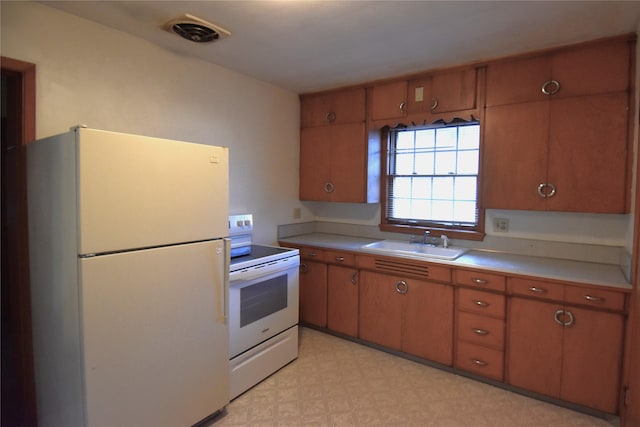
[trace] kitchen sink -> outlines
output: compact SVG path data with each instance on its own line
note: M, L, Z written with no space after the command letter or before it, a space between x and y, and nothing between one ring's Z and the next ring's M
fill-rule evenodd
M448 260L453 260L470 250L466 248L450 247L446 248L442 247L417 243L412 243L395 240L382 240L359 247L362 251L382 254L396 256L403 256L418 259L427 259L432 258Z

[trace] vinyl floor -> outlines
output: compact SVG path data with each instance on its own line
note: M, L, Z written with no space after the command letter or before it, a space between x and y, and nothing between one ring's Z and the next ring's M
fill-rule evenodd
M212 425L214 427L235 426L380 426L461 427L545 427L549 426L576 427L609 427L617 425L617 419L606 420L530 398L467 378L418 363L308 328L300 327L300 357L231 402Z

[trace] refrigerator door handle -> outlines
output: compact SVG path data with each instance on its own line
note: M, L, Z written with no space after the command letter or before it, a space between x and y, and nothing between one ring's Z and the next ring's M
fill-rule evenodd
M231 242L231 238L224 238L224 266L223 295L223 305L222 322L226 325L228 322L228 313L229 297L228 297L230 277L230 264Z

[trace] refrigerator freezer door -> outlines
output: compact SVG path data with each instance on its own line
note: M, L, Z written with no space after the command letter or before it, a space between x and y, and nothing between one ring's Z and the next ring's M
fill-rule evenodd
M79 128L77 132L77 144L79 227L79 254L89 254L157 246L223 237L228 235L228 148Z
M224 270L226 256L224 240L211 241L80 259L82 336L84 347L85 398L87 426L190 426L220 409L229 402L229 368L228 333L225 311L227 276Z

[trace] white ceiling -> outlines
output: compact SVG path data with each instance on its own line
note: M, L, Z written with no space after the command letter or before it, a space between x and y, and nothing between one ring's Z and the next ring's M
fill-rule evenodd
M640 20L640 1L315 1L293 0L265 1L43 1L44 4L135 35L170 50L189 56L193 56L300 93L316 91L497 57L511 54L637 31ZM208 44L192 43L162 29L162 24L184 13L188 13L232 31L230 37Z

